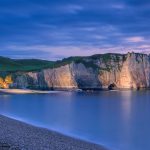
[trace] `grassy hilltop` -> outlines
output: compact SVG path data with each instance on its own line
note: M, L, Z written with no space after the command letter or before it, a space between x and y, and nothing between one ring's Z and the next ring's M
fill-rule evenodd
M39 71L43 69L50 68L55 68L69 64L73 62L78 63L82 63L87 67L91 67L96 69L99 66L95 65L94 61L101 58L105 63L109 62L112 59L116 59L113 61L119 61L119 57L123 55L119 54L113 54L109 53L111 54L99 54L91 56L83 57L78 56L76 57L72 57L64 58L63 60L55 61L51 61L36 59L12 59L5 57L1 57L0 55L0 72L11 72L22 71L26 72L33 71Z
M0 69L1 73L3 71L7 71L5 72L10 71L10 72L21 71L35 71L40 70L46 68L52 67L54 63L55 62L43 60L33 59L19 59L21 60L12 59L4 57L0 57Z

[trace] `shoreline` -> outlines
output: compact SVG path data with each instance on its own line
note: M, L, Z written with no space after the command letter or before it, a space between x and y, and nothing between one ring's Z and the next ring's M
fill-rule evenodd
M60 133L43 128L33 126L26 123L24 123L20 121L6 117L7 116L0 115L0 149L9 150L9 149L24 150L72 150L107 150L103 146L78 139L64 135Z
M11 94L44 94L53 93L57 93L60 91L47 91L37 90L23 89L0 89L0 93Z
M70 91L77 92L91 92L106 91L137 91L150 90L150 88L144 88L139 90L131 89L115 89L111 90L105 89L95 89L97 90L93 89L86 89L88 90L82 89L77 89L75 90L67 89L63 90L65 89L50 90L39 90L23 89L0 89L0 94L50 94L64 92Z

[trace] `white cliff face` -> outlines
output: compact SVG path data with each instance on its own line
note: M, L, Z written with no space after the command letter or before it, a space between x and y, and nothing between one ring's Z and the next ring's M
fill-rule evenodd
M116 64L114 62L114 66L108 71L102 71L101 75L100 73L99 76L99 80L102 82L103 86L108 87L109 85L114 83L118 88L146 88L150 87L150 59L148 55L138 54L133 53L129 53L126 55L126 59L120 63L120 67Z
M24 88L28 87L28 83L26 75L17 75L16 80L15 78L15 82L13 86L17 87L18 88Z
M52 69L46 69L40 72L31 72L27 73L17 74L15 80L15 85L17 85L17 87L27 88L30 87L45 88L64 89L68 89L87 88L102 88L98 79L98 75L96 74L92 68L87 68L82 64L81 63L79 64L71 63L71 64Z
M132 53L133 54L128 54L127 59L125 63L127 64L123 65L127 68L128 68L127 75L128 73L128 81L131 83L128 83L129 87L138 88L142 88L149 87L150 83L149 85L150 79L149 81L150 73L150 65L149 56L140 54L136 54ZM123 70L125 68L122 68L122 72Z
M123 56L117 56L113 54L111 57L106 60L102 58L98 61L98 63L100 70L99 68L99 73L98 77L100 82L101 82L103 88L108 88L111 84L115 84L118 87L120 87L120 76L121 70L123 66L124 60Z
M118 72L119 76L117 80L117 87L120 88L130 88L135 87L134 83L132 79L132 77L130 65L130 58L127 57L127 60L124 62L120 72L119 73Z
M83 88L99 88L101 87L99 83L98 76L96 76L92 68L86 68L83 64L79 63L80 64L71 63L71 64L59 67L60 68L51 69L47 69L43 71L44 75L44 78L46 82L48 87L59 88L66 89Z
M43 71L44 73L44 78L48 86L48 87L59 88L77 88L77 84L75 80L71 70L70 65L66 65L55 69L47 69Z
M89 67L89 68L84 65L85 64L79 63L78 64L72 63L70 66L72 74L76 82L78 87L81 88L101 88L101 85L99 80L98 79L98 75L96 71L97 70L93 70L95 69Z
M108 88L111 84L115 84L117 88L130 88L128 89L135 88L149 88L150 86L150 56L142 54L129 53L125 55L122 55L110 54L106 57L100 56L102 57L90 58L84 60L89 63L89 62L97 66L97 68L95 68L91 66L86 65L86 63L81 63L83 62L77 63L73 62L70 64L66 65L56 68L50 69L46 69L39 72L17 73L15 73L15 77L14 82L15 82L15 86L23 88L29 88L27 87L48 89L53 88L63 89L86 88Z

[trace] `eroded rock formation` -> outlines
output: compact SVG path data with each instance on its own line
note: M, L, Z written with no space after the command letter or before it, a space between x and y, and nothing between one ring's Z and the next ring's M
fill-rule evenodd
M38 72L19 72L13 73L13 77L14 81L13 87L22 88L32 88L49 89L53 88L64 89L90 88L96 89L107 88L112 85L118 88L132 88L136 89L141 88L150 88L150 56L145 54L127 53L129 54L112 54L96 55L89 57L83 57L81 62L81 60L77 62L73 61L69 63L58 67L46 69Z

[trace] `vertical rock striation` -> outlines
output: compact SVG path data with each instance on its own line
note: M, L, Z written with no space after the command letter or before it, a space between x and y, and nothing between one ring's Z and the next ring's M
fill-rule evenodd
M112 85L118 88L127 88L131 89L148 88L150 87L150 56L145 54L130 53L126 54L113 54L95 55L90 57L86 57L80 58L80 62L78 61L73 61L67 64L58 67L46 69L38 72L19 72L13 73L14 82L13 87L22 88L29 88L52 89L50 88L59 89L67 89L88 88L95 89L107 88Z
M107 66L111 66L111 69L106 71L101 71L102 73L98 75L101 82L102 80L102 85L108 86L109 85L114 83L118 88L132 88L136 89L141 88L149 88L150 86L150 58L149 56L144 54L129 53L126 55L120 56L117 63L113 61L110 62L112 63Z

